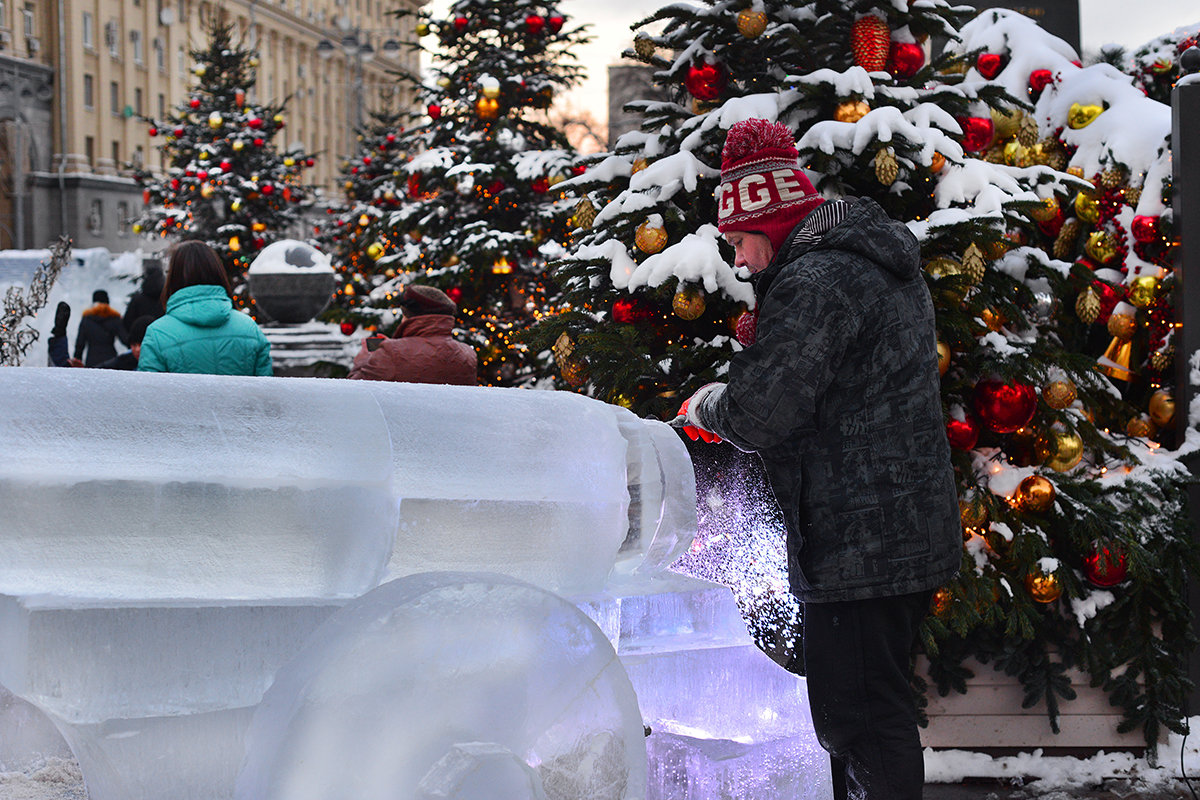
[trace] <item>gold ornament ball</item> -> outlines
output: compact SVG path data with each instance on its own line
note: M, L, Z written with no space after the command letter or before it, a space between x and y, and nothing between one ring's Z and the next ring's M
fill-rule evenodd
M631 174L635 174L647 168L648 164L647 158L640 157L633 161L631 168Z
M219 129L223 124L223 119L220 113L213 111L208 118L208 124L211 129Z
M213 195L215 190L213 186L209 182L201 185L200 193L203 198L209 198Z
M366 252L369 258L376 260L383 256L385 248L378 242L372 242L367 248Z
M450 87L452 83L449 77L443 76L437 79L437 84L439 88L446 89Z
M1128 291L1129 302L1136 307L1147 308L1155 302L1158 288L1158 279L1150 275L1144 275L1134 278Z
M834 114L834 120L841 122L856 122L869 113L870 107L864 100L848 100L840 103L836 106Z
M1027 152L1027 148L1018 141L1014 139L1004 143L1003 150L1004 163L1010 166L1024 167L1029 165L1029 157Z
M1151 438L1156 432L1156 427L1148 416L1143 415L1130 418L1126 425L1126 435L1133 437Z
M689 321L697 319L704 313L706 306L704 291L697 284L681 284L673 299L672 306L674 313L681 318Z
M1052 507L1055 499L1055 489L1052 483L1042 475L1031 475L1023 479L1017 488L1014 498L1015 503L1021 510L1034 513L1043 513Z
M744 9L738 14L737 21L737 28L740 33L747 38L754 39L763 33L767 25L767 15L763 11L751 9Z
M587 373L586 366L582 359L573 358L569 358L559 363L559 370L562 377L570 386L577 387L586 382L587 378Z
M143 229L141 223L134 223L132 226L132 232L136 234L141 233Z
M1056 217L1060 209L1057 197L1051 196L1042 200L1041 204L1031 211L1031 216L1035 221L1042 222L1048 222Z
M231 201L230 206L231 210L235 212L239 211L242 207L242 202L240 198L236 198Z
M1071 380L1057 380L1047 383L1042 390L1042 399L1051 409L1062 410L1072 405L1077 400L1077 388Z
M259 233L264 232L267 226L264 222L254 221L251 226L252 231Z
M1071 106L1068 113L1068 126L1073 129L1080 129L1088 126L1104 111L1103 107L1098 105L1074 103Z
M427 36L430 32L430 26L425 22L421 22L416 25L415 30L416 35L421 36Z
M205 161L209 160L209 155L207 151L201 151L197 156L200 161Z
M279 124L284 124L284 118L282 114L274 114L273 119L274 123Z
M244 147L244 143L240 140L234 140L231 145L232 149L236 152L240 152Z
M1151 420L1160 427L1166 427L1172 423L1175 413L1175 402L1172 391L1165 389L1160 389L1151 396L1148 406L1149 415Z
M296 163L294 157L285 157L283 162L286 167L293 167Z
M1007 321L1001 313L991 308L985 308L980 313L980 317L989 331L997 332L1001 330Z
M1025 580L1025 585L1031 596L1035 601L1045 604L1052 603L1062 595L1062 586L1055 575L1037 572L1028 574Z
M1114 313L1110 315L1107 325L1107 329L1112 336L1123 341L1127 341L1131 340L1136 330L1136 319L1134 315L1122 313Z
M1106 231L1094 231L1088 237L1085 247L1085 251L1089 257L1102 264L1108 264L1116 258L1118 245L1114 236Z
M495 120L499 115L499 103L495 98L481 97L475 103L476 114L482 119L487 120Z
M943 168L944 168L946 161L945 157L939 152L935 151L931 158L930 170L934 173L940 173Z
M924 269L929 275L935 279L940 279L948 276L961 274L963 271L963 265L957 260L947 256L935 256L925 263Z
M648 254L654 254L660 252L666 245L668 238L666 230L660 226L651 227L649 222L644 222L637 228L635 236L635 244L639 249Z
M951 362L951 358L952 352L949 346L940 340L938 340L937 345L938 365L939 375L945 375Z
M1076 196L1074 204L1076 215L1082 220L1089 223L1094 223L1098 221L1100 216L1100 204L1096 197L1095 197L1087 191L1082 191Z
M482 96L489 99L498 99L501 93L500 86L494 84L492 85L484 86L482 89Z
M202 64L199 64L193 67L193 73L199 77L202 77L206 74L207 70L206 66Z
M1071 432L1057 430L1054 434L1054 451L1050 458L1045 462L1047 466L1059 472L1066 472L1073 468L1081 461L1083 453L1083 441L1079 435Z

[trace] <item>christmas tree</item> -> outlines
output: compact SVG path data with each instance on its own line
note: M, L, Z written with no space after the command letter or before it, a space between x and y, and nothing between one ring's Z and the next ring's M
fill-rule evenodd
M1179 63L1181 55L1192 46L1200 45L1200 25L1182 28L1154 39L1128 53L1122 48L1107 48L1102 53L1102 59L1134 77L1136 85L1151 98L1167 105L1171 103L1171 92L1175 84L1184 73Z
M1055 727L1061 701L1074 697L1065 673L1073 666L1089 673L1153 743L1164 726L1180 731L1187 685L1182 659L1194 640L1183 590L1185 575L1198 564L1182 501L1187 471L1144 429L1128 428L1141 399L1120 373L1167 349L1158 308L1169 303L1170 281L1156 271L1153 292L1128 309L1116 303L1125 287L1091 261L1072 260L1088 242L1113 272L1132 257L1106 223L1135 216L1127 204L1117 209L1116 192L1133 197L1130 175L1145 184L1138 213L1163 208L1158 141L1113 178L1118 166L1082 124L1100 114L1113 70L1100 66L1069 90L1065 74L1080 71L1072 48L1003 12L989 12L969 24L970 10L935 0L923 4L751 2L666 6L642 23L633 54L656 67L656 81L674 93L671 101L638 104L645 122L563 187L574 194L580 237L557 271L570 307L537 325L535 345L554 349L560 384L667 419L694 390L720 377L732 353L753 341L754 295L715 228L715 193L726 130L741 119L764 118L788 124L815 185L829 197L870 197L911 228L921 242L926 278L937 309L943 396L964 522L963 570L937 594L922 632L936 688L965 691L963 661L970 655L1020 679L1031 703L1043 700ZM749 611L759 642L779 634L760 606ZM739 504L719 482L701 501ZM1168 259L1157 241L1144 254L1158 269ZM1118 352L1139 335L1148 340L1140 355ZM1145 373L1148 388L1161 391L1162 371ZM1106 310L1110 321L1106 337L1092 325ZM782 538L782 531L759 525L754 535ZM1158 394L1160 417L1172 409L1168 394ZM1069 220L1068 207L1094 218Z
M301 181L302 168L312 165L312 156L300 151L278 152L272 140L284 129L283 105L259 105L246 100L255 83L256 53L232 41L233 25L216 12L207 27L207 48L191 51L197 83L189 92L189 98L164 120L151 120L151 136L163 136L161 150L166 174L158 178L144 168L135 175L143 185L144 210L133 231L173 240L198 239L207 242L219 254L235 288L242 283L243 274L255 255L273 239L284 238L300 221L300 212L308 202L310 191ZM242 293L236 294L244 305Z
M546 260L561 253L559 242L569 231L555 185L571 174L574 154L562 133L542 119L556 94L578 82L581 73L569 51L587 40L582 28L569 26L566 17L551 3L528 0L502 4L480 0L460 0L451 5L447 19L422 18L418 31L436 36L440 49L435 53L434 84L420 89L428 116L398 135L394 146L412 156L400 170L405 193L399 206L358 235L376 269L359 271L373 288L365 308L388 309L403 283L414 281L439 287L458 302L462 339L478 350L481 384L524 385L532 379L536 357L518 339L519 333L557 304L558 290L546 273Z
M399 206L407 190L404 171L408 156L398 145L398 135L403 133L401 122L407 115L391 111L371 112L371 121L358 133L358 151L343 162L341 172L343 183L344 201L329 209L330 219L316 230L322 249L330 255L339 274L339 287L332 304L322 315L323 319L341 324L343 332L349 335L361 324L372 330L393 323L395 317L386 310L389 298L385 289L382 304L370 305L370 292L396 277L396 269L390 266L377 267L377 262L383 255L383 246L375 239L389 212Z

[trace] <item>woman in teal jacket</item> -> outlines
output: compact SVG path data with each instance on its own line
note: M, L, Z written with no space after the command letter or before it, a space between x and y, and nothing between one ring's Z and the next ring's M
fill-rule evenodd
M250 316L233 310L228 280L218 255L207 245L197 240L180 243L172 254L162 298L167 313L150 325L145 334L138 364L139 371L233 375L272 375L270 343Z

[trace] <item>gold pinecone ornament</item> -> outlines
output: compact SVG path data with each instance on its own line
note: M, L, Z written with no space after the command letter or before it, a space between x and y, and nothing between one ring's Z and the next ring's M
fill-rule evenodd
M890 186L895 180L898 175L899 167L893 150L889 147L884 147L879 150L876 155L874 160L875 174L880 183L886 186Z
M1171 364L1173 360L1174 350L1174 346L1169 346L1164 349L1156 351L1150 356L1150 364L1153 369L1160 372L1165 371Z
M656 46L648 35L643 33L636 36L634 40L634 50L638 58L644 61L650 61L654 55L656 50Z
M962 260L963 271L973 285L980 283L985 275L986 269L986 259L982 251L973 242L964 252Z
M586 363L576 352L576 345L568 333L562 333L551 348L560 373L564 380L573 387L578 387L587 381Z
M1067 259L1071 254L1081 230L1081 223L1075 217L1065 221L1054 242L1052 249L1054 257L1061 260Z
M1026 114L1022 116L1016 132L1016 137L1020 144L1026 147L1031 147L1038 141L1039 131L1038 124L1032 115Z
M1100 300L1096 292L1089 286L1078 296L1075 307L1077 315L1084 323L1089 325L1094 323L1098 318L1101 307Z
M577 227L584 228L590 228L594 222L597 212L590 199L585 197L577 203L574 213L574 220Z

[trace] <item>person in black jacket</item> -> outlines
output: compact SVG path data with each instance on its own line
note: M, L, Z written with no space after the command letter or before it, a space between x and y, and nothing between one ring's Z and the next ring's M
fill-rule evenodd
M56 307L55 323L50 332L50 336L47 343L48 349L48 366L63 367L72 366L66 332L66 328L69 321L71 310L69 304L61 300Z
M147 328L154 318L149 315L145 315L134 320L128 334L128 342L130 350L102 363L97 365L98 369L137 370L140 356L141 346Z
M123 319L123 324L127 330L132 330L133 322L144 316L149 316L152 322L165 314L161 296L165 281L162 265L155 261L148 261L143 263L143 273L139 290L131 294Z
M109 303L109 297L106 291L98 290L93 293L93 305L83 312L76 340L74 358L82 360L85 367L94 367L116 356L115 340L120 340L123 344L127 344L127 335L119 313Z
M744 451L758 451L785 519L790 587L803 604L803 660L816 735L832 759L835 798L910 800L922 797L924 774L916 711L910 687L912 651L933 590L956 575L961 561L961 525L941 403L933 304L921 273L918 241L905 225L893 220L873 200L822 201L799 166L791 132L784 125L753 119L732 126L723 151L718 227L735 251L735 265L751 272L759 311L755 340L731 358L727 383L705 385L683 404L678 422L693 439L727 440Z

